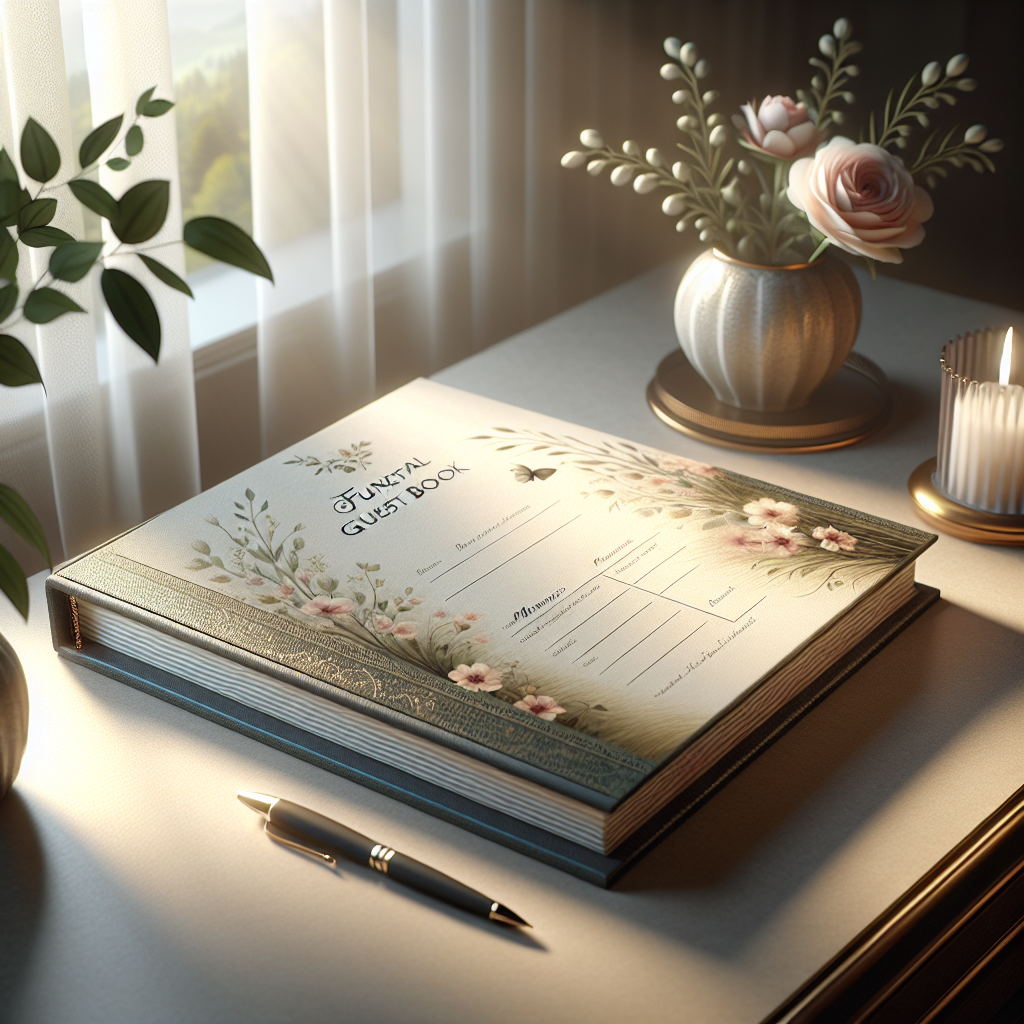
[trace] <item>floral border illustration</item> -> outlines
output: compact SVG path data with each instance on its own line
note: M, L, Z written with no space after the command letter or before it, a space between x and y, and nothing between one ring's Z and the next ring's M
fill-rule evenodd
M236 525L232 531L211 513L204 520L224 535L217 544L223 555L203 538L191 542L195 556L185 567L194 572L208 572L205 582L226 588L245 601L258 604L316 629L341 634L375 646L449 680L454 685L513 705L524 713L600 736L600 720L609 714L605 706L557 696L557 684L531 680L518 661L506 661L489 656L483 615L471 610L452 613L445 609L427 609L412 587L389 586L379 564L358 562L343 582L333 575L323 555L306 553L302 522L285 533L266 500L258 507L255 493L247 488L244 502L234 501Z

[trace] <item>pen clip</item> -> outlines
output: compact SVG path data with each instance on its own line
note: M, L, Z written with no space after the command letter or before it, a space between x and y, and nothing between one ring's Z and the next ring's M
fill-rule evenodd
M315 847L305 844L300 840L274 826L271 822L267 821L264 827L265 834L278 843L301 853L307 854L324 865L332 868L336 866L335 858Z

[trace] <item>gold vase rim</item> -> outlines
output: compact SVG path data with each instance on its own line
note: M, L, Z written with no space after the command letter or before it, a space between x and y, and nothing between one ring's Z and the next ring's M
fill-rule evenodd
M787 265L762 265L741 260L724 253L716 248L712 248L712 252L715 258L728 263L753 269L779 271L786 270L799 270L806 269L820 265L824 261L824 256L820 257L812 262Z

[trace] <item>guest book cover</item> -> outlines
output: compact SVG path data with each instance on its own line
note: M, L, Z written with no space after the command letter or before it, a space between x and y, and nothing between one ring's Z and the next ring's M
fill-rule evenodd
M170 633L183 630L192 644L250 666L273 666L279 678L318 694L332 694L361 711L607 812L870 594L913 562L933 536L685 458L656 451L421 379L60 569L54 585ZM908 599L901 593L875 615L874 627ZM221 691L245 706L246 693Z

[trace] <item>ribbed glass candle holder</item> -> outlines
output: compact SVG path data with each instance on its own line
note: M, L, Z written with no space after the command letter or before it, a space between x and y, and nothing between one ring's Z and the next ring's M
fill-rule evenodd
M1006 328L997 330L988 329L957 337L945 345L942 357L941 407L936 470L932 479L936 487L955 502L988 512L1012 515L1024 515L1024 339L1011 335L1009 365L1005 360Z

